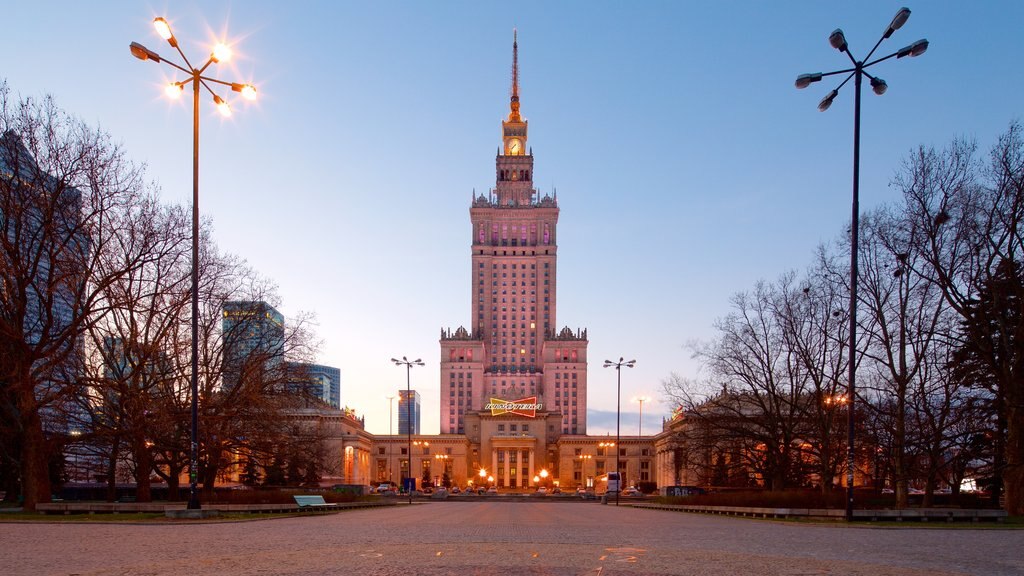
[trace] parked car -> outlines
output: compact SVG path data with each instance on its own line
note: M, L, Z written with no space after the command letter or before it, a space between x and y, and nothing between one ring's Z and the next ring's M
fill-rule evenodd
M487 494L497 494L498 492L497 488L493 486L490 486L486 491Z
M556 486L552 490L552 494L561 494L561 492L560 488Z
M643 495L637 489L633 487L628 487L621 491L621 496L626 497L638 497Z
M543 486L542 486L538 488L537 487L536 494L542 495L547 494L547 488Z
M453 494L459 494L461 491L459 487L457 486L453 486L450 491Z

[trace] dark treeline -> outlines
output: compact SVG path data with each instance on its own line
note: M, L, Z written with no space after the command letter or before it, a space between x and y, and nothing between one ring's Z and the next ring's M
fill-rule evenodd
M858 255L856 447L859 473L876 475L875 480L893 488L899 506L905 506L910 488L922 488L927 506L939 488L957 492L966 476L982 479L995 503L1003 496L1009 514L1024 514L1024 163L1022 127L1014 122L985 156L974 143L958 139L942 150L921 147L907 158L892 182L901 199L862 216ZM716 322L717 337L693 348L708 377L697 383L673 375L664 382L665 394L699 424L686 428L690 445L704 445L702 457L715 481L746 484L752 471L772 490L818 483L826 493L845 472L849 320L849 231L836 242L821 247L804 273L789 272L732 296L730 313Z
M100 469L112 499L116 481L137 483L137 500L149 500L151 479L166 481L172 498L178 496L179 476L187 470L190 450L191 306L191 208L164 204L143 171L110 136L61 111L50 98L19 98L0 80L0 489L10 501L22 497L27 510L47 500L68 476L67 463L85 461ZM223 330L222 313L228 301L278 303L275 287L238 257L217 250L208 221L200 236L199 401L200 425L198 482L209 492L225 468L244 455L251 480L261 462L266 468L285 464L274 455L301 451L290 444L302 436L282 413L297 404L292 395L278 393L289 383L303 378L287 360L308 361L314 348L304 317L288 323L272 346L254 345L242 324L236 334ZM233 365L232 387L224 386L225 349L239 343L246 345L247 357ZM301 475L315 476L307 465Z

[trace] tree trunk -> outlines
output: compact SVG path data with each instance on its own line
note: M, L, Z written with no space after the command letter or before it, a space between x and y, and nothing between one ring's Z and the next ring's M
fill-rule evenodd
M906 465L906 387L903 376L898 376L900 381L897 388L897 403L895 416L893 472L895 482L894 489L896 500L895 505L897 510L904 509L908 507L908 487Z
M152 455L149 447L147 447L144 441L140 444L136 444L135 456L136 466L135 474L136 486L136 502L152 502L152 497L150 475L152 467Z
M1006 451L1005 466L1003 476L1003 485L1005 492L1005 510L1011 515L1024 515L1024 408L1017 407L1021 404L1013 401L1012 397L1007 399L1007 430L1005 447Z
M113 502L117 499L116 492L116 472L118 457L118 453L120 449L120 440L116 436L112 441L110 454L109 452L107 462L106 481L107 485L106 494L106 502Z
M41 421L36 404L34 387L27 385L20 385L18 390L19 398L19 409L24 416L23 443L21 449L22 489L24 499L23 506L26 511L35 511L37 504L51 502L51 487L47 463L46 444ZM25 373L20 383L31 382L29 375Z
M180 487L180 476L183 471L184 467L174 467L168 466L167 487L168 485L167 501L177 501L181 500Z

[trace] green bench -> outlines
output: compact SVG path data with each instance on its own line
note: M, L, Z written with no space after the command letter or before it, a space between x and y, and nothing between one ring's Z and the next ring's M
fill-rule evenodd
M321 495L295 495L293 497L300 510L305 509L324 509L337 507L337 503L327 503Z

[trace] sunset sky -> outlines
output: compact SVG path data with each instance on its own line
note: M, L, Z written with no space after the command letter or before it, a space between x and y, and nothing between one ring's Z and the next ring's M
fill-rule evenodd
M701 377L687 343L713 338L715 319L729 313L729 295L808 264L818 244L835 240L850 219L854 90L850 83L825 114L815 107L839 80L827 80L800 91L793 86L797 74L847 68L849 61L827 43L833 28L842 28L854 54L863 58L903 4L913 11L908 22L878 49L882 56L925 37L930 49L920 58L892 59L873 70L890 85L886 95L863 94L861 204L863 211L898 198L889 183L910 150L920 145L943 146L955 137L975 138L984 151L1024 110L1024 2L823 2L819 1L627 2L581 1L283 2L13 2L4 8L4 33L0 38L0 76L21 96L54 95L58 106L111 133L159 186L168 203L186 203L191 199L191 100L169 101L162 94L172 69L134 59L127 48L135 40L166 57L174 52L152 29L153 17L167 17L190 60L204 60L215 40L229 40L236 58L210 70L221 79L257 84L261 99L252 104L227 91L236 113L223 120L207 97L202 100L201 213L213 222L217 243L278 283L285 317L304 311L316 313L321 362L342 369L342 402L366 417L370 432L388 432L387 396L405 385L405 370L388 362L393 356L424 359L411 378L423 401L423 433L438 432L439 331L470 322L470 197L494 186L494 159L508 105L513 27L518 29L522 114L529 121L536 185L543 196L557 190L560 209L557 325L589 329L589 433L598 434L615 429L615 371L600 368L603 359L636 358L638 367L623 373L623 432L637 430L636 394L656 398L644 406L644 431L655 432L672 407L658 401L660 382L672 372Z

